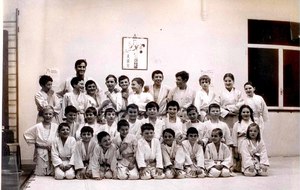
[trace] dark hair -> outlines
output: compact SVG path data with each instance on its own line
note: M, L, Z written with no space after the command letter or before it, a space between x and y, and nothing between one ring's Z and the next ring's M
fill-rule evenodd
M252 82L249 81L245 83L244 86L245 87L247 85L251 85L249 86L255 87Z
M209 105L209 110L208 108L209 112L209 114L212 108L216 108L221 109L220 105L216 103L213 103Z
M147 103L145 109L146 107L146 111L150 108L156 107L157 110L159 110L159 106L156 102L152 101Z
M222 138L223 136L223 132L220 128L216 128L212 130L211 135L214 131L215 132Z
M102 131L98 133L97 136L98 143L101 143L101 141L104 137L109 136L110 136L109 133L106 132L106 131Z
M72 81L70 82L72 87L73 87L79 83L79 81L83 80L82 79L78 77L74 77L70 80Z
M58 132L64 127L68 127L70 130L70 127L68 123L62 122L64 123L60 123L57 130Z
M211 78L207 75L202 75L201 77L200 75L199 82L200 84L202 80L205 80L209 82L207 83L211 83Z
M126 111L130 110L129 109L129 108L133 109L137 109L138 113L139 111L139 107L135 104L129 104L128 106L127 104Z
M93 136L94 131L92 127L88 126L85 126L83 127L82 128L80 131L80 134L87 132L87 133L91 133Z
M251 123L248 127L247 129L246 136L247 139L251 139L250 136L249 132L250 134L250 128L252 127L256 127L258 131L258 134L256 139L259 143L261 139L261 134L259 125L255 123Z
M141 128L141 133L142 133L146 130L153 130L154 132L154 126L150 123L146 123L142 125Z
M115 76L111 74L109 74L106 78L105 80L107 81L109 78L113 78L115 82L116 83L117 83L117 79L116 76Z
M97 89L97 85L96 82L92 80L88 80L87 82L86 80L85 86L86 90L88 86L92 84L96 84L95 85Z
M168 128L164 130L163 129L162 135L164 136L165 133L169 133L174 137L175 137L175 133L173 129L169 128Z
M152 80L154 78L155 74L161 74L163 77L163 72L160 70L156 70L152 72Z
M241 114L243 109L246 108L248 108L250 111L250 118L253 123L254 121L253 112L252 108L248 105L245 105L245 104L241 106L239 110L238 119L239 123L241 123L242 119L242 118Z
M110 108L105 109L104 114L104 116L106 116L108 112L112 112L116 113L116 110L114 108L108 107Z
M234 82L235 78L234 80L234 75L231 73L226 73L223 78L224 81L226 77L228 77L232 79Z
M189 79L189 73L188 73L185 71L181 71L177 73L176 73L175 77L181 77L183 81L187 82Z
M120 119L122 120L118 121L117 126L117 130L118 132L121 128L121 127L125 126L129 127L129 125L128 121L124 120L126 119Z
M97 109L93 107L88 107L85 111L85 113L93 113L96 117L97 115Z
M78 59L75 63L75 68L78 68L76 67L82 63L82 62L86 64L84 65L87 66L87 63L85 59Z
M166 109L167 109L171 106L176 106L178 111L179 111L180 106L179 105L177 101L171 100L173 101L169 101L167 104Z
M51 76L45 75L41 75L43 76L40 76L39 82L40 86L45 86L49 81L53 82L53 80Z
M189 112L194 110L194 112L195 110L197 114L198 112L197 108L193 105L190 105L187 109L187 113L189 113Z
M190 134L195 134L199 135L198 130L194 127L190 127L187 131L187 136Z
M67 106L65 109L65 115L71 112L73 113L77 113L78 111L74 106L70 105L71 106Z
M130 82L129 78L125 75L122 75L118 77L118 83L120 83L120 81L127 79L128 81L129 82Z
M144 85L144 80L142 78L138 77L135 78L131 80L133 81L131 82L136 81L142 88Z

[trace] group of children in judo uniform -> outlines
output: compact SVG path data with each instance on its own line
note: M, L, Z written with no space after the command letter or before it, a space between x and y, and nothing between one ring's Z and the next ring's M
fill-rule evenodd
M35 145L34 158L36 165L35 175L54 175L56 179L85 179L89 178L98 179L108 178L119 179L147 179L213 177L227 177L236 175L232 172L242 172L245 176L268 175L269 162L265 146L261 134L266 121L268 120L265 102L262 98L254 93L255 87L248 81L244 86L247 97L242 97L241 92L234 88L234 77L230 72L224 75L225 90L218 96L209 89L210 79L206 74L200 77L199 82L201 89L197 92L186 85L190 75L184 70L175 74L177 87L171 90L162 84L164 76L158 69L151 74L154 84L149 86L147 90L143 92L144 82L142 78L136 77L131 81L132 91L129 90L129 78L123 74L118 79L113 75L108 75L104 81L108 90L104 92L100 89L95 81L84 76L85 68L87 64L85 60L77 60L75 64L76 76L64 83L64 89L57 93L61 99L57 99L51 87L53 81L51 77L44 75L40 78L41 91L36 94L35 99L38 110L37 124L25 131L24 136L27 143ZM121 91L116 88L118 81Z
M70 135L71 128L66 121L57 126L52 120L54 109L49 106L43 110L44 121L28 129L24 134L26 141L35 144L35 156L37 160L36 175L50 175L54 172L55 179L85 179L89 178L98 179L157 179L170 178L225 177L234 176L232 170L233 158L238 157L242 162L242 171L246 176L267 175L269 166L267 153L260 132L259 126L253 122L241 132L237 132L237 143L231 138L229 130L225 123L219 120L220 108L219 104L210 104L209 109L210 119L204 123L197 121L197 110L195 106L189 106L187 111L190 121L183 124L181 128L159 124L164 119L159 119L158 126L149 115L158 112L158 105L154 102L149 102L146 106L146 112L150 117L140 120L138 132L130 130L130 122L124 119L112 121L116 124L116 130L106 130L107 125L97 124L95 120L97 115L92 107L86 110L86 123L78 128L80 132L78 137L76 132L74 137ZM241 107L240 112L241 122L236 125L246 122L247 117L252 118L252 114L246 112L252 109L245 105ZM177 102L171 100L166 107L171 113L179 107ZM134 105L128 105L128 111L137 111L134 117L138 117L138 107ZM108 108L105 113L107 121L116 110ZM90 112L94 116L88 119ZM171 118L166 116L165 121ZM237 128L242 131L242 126Z

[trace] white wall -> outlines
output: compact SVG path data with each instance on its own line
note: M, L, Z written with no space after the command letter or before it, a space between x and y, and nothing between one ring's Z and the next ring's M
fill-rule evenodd
M201 18L201 0L89 0L37 0L16 1L4 0L7 8L13 1L20 10L19 56L20 116L20 140L22 151L22 159L30 159L32 155L22 137L23 131L34 124L36 116L33 96L39 89L38 78L48 68L56 68L60 71L59 82L74 74L74 62L79 58L85 58L88 62L87 75L96 79L104 90L104 78L111 73L117 75L126 74L131 78L135 76L142 76L147 83L151 83L151 72L156 69L161 69L165 74L165 84L175 86L175 73L183 69L190 73L189 85L198 89L198 79L202 71L213 70L212 82L215 90L223 88L222 76L227 72L232 72L236 78L236 87L242 90L242 86L247 80L247 19L281 20L299 22L299 0L250 0L207 0L207 18L204 22ZM299 155L298 143L299 139L299 113L271 113L271 128L266 130L266 139L268 148L271 155ZM131 37L135 34L139 37L147 37L149 41L149 63L147 71L128 71L122 70L122 37ZM286 130L288 121L290 130Z

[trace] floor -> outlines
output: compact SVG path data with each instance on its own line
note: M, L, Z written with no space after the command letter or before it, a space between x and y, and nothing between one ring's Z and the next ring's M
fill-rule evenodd
M105 189L114 190L137 190L168 190L166 189L179 190L185 189L192 190L218 190L216 189L229 190L239 189L248 190L260 189L267 190L289 190L298 189L300 186L300 176L299 157L271 157L270 162L271 166L269 176L265 177L246 177L240 174L234 177L226 178L215 178L193 179L174 179L152 180L145 181L141 180L126 181L116 180L103 180L99 181L93 180L68 180L58 181L51 177L31 176L27 183L23 189L28 190L36 190L40 189L47 190L63 190L67 189L78 190L101 190Z

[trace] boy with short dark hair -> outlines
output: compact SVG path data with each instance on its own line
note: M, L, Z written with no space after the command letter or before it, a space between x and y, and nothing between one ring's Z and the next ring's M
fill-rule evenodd
M206 176L204 168L204 155L202 146L199 144L197 142L199 136L197 128L191 127L187 130L187 140L182 141L183 150L184 148L186 155L187 153L188 160L185 167L186 177L195 178L202 178Z
M141 137L141 127L143 123L142 120L140 120L138 119L139 109L137 105L135 104L129 104L127 107L127 119L129 123L129 134L131 134L135 135L137 139L140 139Z
M103 131L99 133L98 134L97 136L98 144L95 146L92 158L90 162L90 167L92 171L92 175L93 179L100 180L104 178L109 179L116 179L117 177L117 165L116 152L116 148L114 144L112 144L111 139L109 133Z
M76 131L77 131L79 127L79 123L77 123L77 112L78 112L76 108L73 106L71 105L66 107L64 113L65 111L66 122L70 127L70 136L76 137Z
M140 178L144 180L153 178L156 179L163 179L165 176L163 172L163 165L161 149L160 143L158 139L154 138L154 129L153 125L149 123L146 123L141 126L142 138L138 140L138 144L137 148L136 157L137 164L140 171Z
M118 159L117 168L117 175L118 179L124 180L126 179L130 179L134 180L139 178L139 174L137 169L135 156L137 145L137 141L136 136L132 134L128 134L129 130L129 123L125 120L120 120L117 124L117 129L119 133L113 140L113 142L116 146L117 150L117 161Z
M222 143L221 140L223 136L223 133L221 129L217 128L216 128L212 130L211 134L211 138L212 142L207 145L205 151L205 167L208 173L208 177L230 177L231 175L230 169L232 166L232 159L231 152L229 148L226 144Z
M93 136L94 131L92 127L88 126L83 126L85 127L81 128L80 135L80 140L76 142L75 150L73 155L71 159L75 169L76 173L76 178L79 179L83 179L92 178L92 175L91 168L89 168L89 162L93 154L94 148L97 144L96 141L91 140Z

